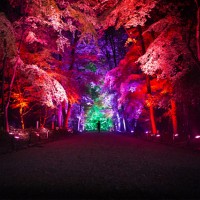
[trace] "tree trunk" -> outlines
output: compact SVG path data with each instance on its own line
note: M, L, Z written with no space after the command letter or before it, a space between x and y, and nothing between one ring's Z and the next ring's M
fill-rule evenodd
M78 131L79 133L80 131L80 129L81 125L80 127L81 123L81 114L78 119L78 129L77 127Z
M2 129L3 127L3 132L5 132L5 126L6 128L5 123L5 106L4 91L5 75L6 62L7 58L7 50L6 52L7 44L5 38L4 40L4 50L3 63L2 70L1 74L2 72L1 78L2 76L1 81L2 79L1 90L1 97L2 101L1 114L1 119L0 119L2 124L1 125Z
M84 113L82 112L84 112L81 105L80 106L80 111L78 119L78 124L77 128L78 132L82 131L84 130L81 130L82 116L84 116Z
M116 48L115 44L114 37L112 34L110 37L111 48L113 53L113 59L115 66L116 67L117 67L117 63L116 54Z
M19 112L20 112L21 126L23 130L25 129L24 118L23 112L23 108L20 108Z
M151 125L152 133L155 134L157 133L156 123L155 120L154 109L152 104L151 103L149 108L150 110L150 115Z
M125 133L127 130L125 118L123 116L123 129Z
M120 116L118 111L117 113L117 131L121 131L121 121Z
M71 112L71 110L72 106L70 102L68 102L68 107L65 119L64 124L64 126L67 130L69 128L68 124Z
M18 53L16 61L13 68L13 73L10 84L9 83L8 96L7 101L5 106L4 109L4 116L5 126L5 130L8 134L9 130L8 114L9 103L10 104L11 93L12 89L16 74L17 67L19 60L20 57ZM23 21L22 32L18 48L18 52L20 52L22 40L23 39L24 31L25 15L23 17ZM25 7L23 13L27 12L26 11L26 8L28 7Z
M13 73L11 81L9 85L8 96L5 108L5 128L6 132L9 132L9 128L8 115L8 110L10 102L11 95L12 89L14 82L16 74L16 71L19 59L19 55L18 57L13 68Z
M76 31L75 34L73 41L71 53L71 61L70 65L69 70L72 70L74 68L75 58L75 52L78 40L79 40L78 33L78 31Z
M46 122L48 117L47 107L46 106L42 108L41 107L41 112L40 116L41 114L40 124L41 127L45 127ZM42 114L43 112L44 114L43 116Z
M78 35L78 31L76 31L75 34L73 41L71 53L71 61L70 65L69 70L73 70L74 69L75 57L75 52L77 44L79 39ZM71 106L72 106L70 102L68 102L68 106L67 113L64 114L64 126L67 130L68 128L68 124L71 111ZM65 103L64 108L66 104L67 103Z
M177 116L177 110L176 103L174 99L171 99L171 115L172 119L173 131L173 136L178 133L178 129Z
M60 104L58 107L58 127L61 128L62 126L62 107Z
M113 55L113 60L115 68L117 66L116 51L116 47L114 37L113 31L109 32L111 31L107 32L106 39L107 40L109 41Z
M149 112L150 110L150 117L151 125L152 133L155 134L157 133L157 130L155 118L154 109L152 103L150 103ZM144 41L142 34L142 30L141 26L138 26L138 30L141 44L142 49L142 53L145 54L146 51ZM148 75L146 75L146 79L147 95L149 99L151 96L151 91L150 76Z

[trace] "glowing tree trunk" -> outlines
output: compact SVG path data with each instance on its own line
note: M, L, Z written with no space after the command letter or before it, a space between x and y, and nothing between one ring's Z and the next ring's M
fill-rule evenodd
M123 129L125 133L127 129L126 124L126 123L124 116L122 120L123 120Z
M152 104L151 103L149 108L150 110L150 117L151 123L152 133L155 134L157 133L156 123L155 120L154 109Z
M121 124L123 125L123 130L125 133L127 129L126 126L126 122L124 114L124 106L122 106L122 116L121 120L122 120Z
M19 111L20 115L20 117L22 129L26 128L25 127L24 119L23 108L21 107Z
M78 128L77 128L79 132L81 131L80 127L81 123L81 116L79 116L78 119Z
M117 126L116 127L117 131L121 131L121 122L119 114L119 112L117 112Z
M71 53L71 61L70 65L69 70L73 70L74 69L75 57L75 52L77 44L79 39L78 34L78 30L77 32L76 30L75 35L73 39L73 41ZM69 100L68 104L68 108L66 114L64 116L64 126L67 130L68 128L68 124L71 112L71 108L72 106ZM64 108L66 105L65 103Z
M196 36L197 50L197 55L199 62L200 60L200 11L199 0L195 0L195 1L197 8L197 21L196 32Z
M5 108L5 128L6 132L9 132L9 128L8 115L8 110L10 103L11 93L12 89L16 74L16 71L19 59L19 55L18 58L17 58L13 68L13 73L10 84L9 85L8 96Z
M69 125L69 120L71 112L71 110L72 106L70 102L68 102L68 106L66 116L65 117L64 126L67 130L69 128L68 123Z
M150 115L151 125L152 133L155 134L157 133L157 130L155 118L154 109L152 104L150 101L149 112L150 110ZM141 44L142 49L142 53L145 54L146 51L144 41L142 34L142 30L141 26L138 26L138 30ZM146 79L147 93L148 98L151 98L151 91L150 76L148 75L146 75Z
M60 104L58 107L58 127L61 128L62 126L62 107Z
M77 128L79 132L82 132L84 129L83 123L84 119L84 110L82 106L80 104L80 113L78 119L78 127Z
M176 112L177 110L176 103L174 99L171 99L171 114L173 129L173 141L176 133L177 135L178 131L177 116Z

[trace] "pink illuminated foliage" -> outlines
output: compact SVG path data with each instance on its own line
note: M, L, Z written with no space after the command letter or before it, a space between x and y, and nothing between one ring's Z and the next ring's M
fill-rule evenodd
M172 80L170 81L175 81L185 75L189 69L189 65L194 65L196 64L192 57L187 45L186 41L184 41L183 29L180 25L178 19L170 17L161 20L148 29L148 31L154 31L156 35L158 35L154 42L149 46L146 53L138 59L138 62L141 63L141 68L145 74L152 75L156 75L158 79L164 79L166 78Z
M43 96L37 99L41 104L53 108L64 101L67 102L66 93L68 93L70 103L78 103L80 96L84 90L77 78L79 76L83 83L86 76L73 73L64 73L59 69L63 63L61 63L60 58L67 48L71 48L70 45L72 45L68 32L69 32L74 36L77 31L79 32L78 40L81 42L85 40L88 41L95 37L96 33L94 27L97 23L95 21L93 10L87 5L84 2L79 4L75 3L71 4L52 0L38 0L30 2L28 1L9 1L13 7L21 7L21 9L23 16L13 23L18 41L23 37L20 51L21 57L25 64L29 64L27 70L21 69L21 75L26 77L29 81L37 81L29 92L36 96L41 92ZM29 70L30 74L26 74ZM58 56L52 56L53 54ZM52 71L56 70L56 72Z
M67 97L66 92L62 85L55 79L51 77L48 73L34 65L27 65L21 70L21 74L27 81L32 87L32 91L28 91L32 94L29 95L33 95L32 97L36 99L43 105L54 108L57 104L58 105L64 101L67 101Z
M199 39L193 35L200 24L195 24L200 19L195 19L196 15L190 16L190 11L197 11L198 2L146 0L62 0L8 0L11 12L17 11L11 22L0 12L0 55L4 64L0 64L0 70L5 69L2 77L6 78L2 87L1 101L12 99L12 108L16 108L26 113L32 105L38 104L42 108L47 107L52 110L57 109L60 116L59 127L61 123L61 118L66 116L73 105L78 109L80 103L80 114L83 118L83 108L86 103L93 103L87 87L92 83L101 85L104 81L104 89L100 97L102 104L110 109L106 115L117 119L117 123L139 119L141 115L146 118L146 109L153 105L155 109L164 108L166 113L171 110L170 101L175 99L182 103L186 101L183 94L188 94L197 106L199 85L193 83L191 78L199 68L198 51L199 47L198 43ZM16 84L14 82L17 71ZM11 94L13 84L13 94ZM4 108L2 106L1 114ZM61 116L63 112L65 116Z
M13 88L12 97L12 105L11 103L12 108L17 108L19 110L21 121L22 128L24 129L25 125L25 117L31 112L35 112L35 116L39 115L39 119L44 118L44 121L48 116L43 115L51 110L53 111L59 105L66 101L67 104L68 99L65 90L61 84L49 74L35 65L27 65L22 67L24 68L18 70L15 87ZM37 109L44 110L43 114ZM40 122L41 124L45 125L45 122Z
M138 25L139 25L143 26L147 20L147 19L149 16L150 11L156 6L157 0L138 1L139 0L123 0L125 1L121 1L117 4L116 8L111 11L110 12L106 20L108 24L104 24L108 26L112 26L116 25L116 28L123 26L126 28L135 27Z

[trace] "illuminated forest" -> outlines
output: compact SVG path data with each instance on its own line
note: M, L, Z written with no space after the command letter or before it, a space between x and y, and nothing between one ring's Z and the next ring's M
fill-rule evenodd
M102 131L128 132L134 134L166 134L173 138L177 136L185 137L197 134L200 128L200 33L200 4L198 0L101 0L1 0L0 5L0 94L1 105L0 110L1 134L10 132L12 128L25 130L29 128L42 127L52 129L56 128L74 132L97 131L97 123L100 122Z

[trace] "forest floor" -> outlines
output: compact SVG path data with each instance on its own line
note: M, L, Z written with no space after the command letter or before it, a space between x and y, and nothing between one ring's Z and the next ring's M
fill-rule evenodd
M110 133L86 133L69 137L65 137L46 143L0 155L0 199L200 199L200 152L163 144L150 142L132 137Z

